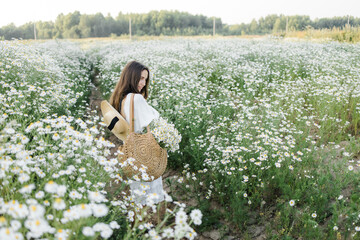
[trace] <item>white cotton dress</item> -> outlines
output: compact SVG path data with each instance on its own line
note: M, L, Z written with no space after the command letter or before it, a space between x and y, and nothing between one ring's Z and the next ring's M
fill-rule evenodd
M151 195L151 198L154 203L157 203L163 201L165 197L163 188L162 179L161 175L160 177L151 182L134 181L130 183L130 188L132 192L135 196L135 203L140 203L144 205L146 204L147 197ZM137 133L141 133L150 123L154 119L159 118L159 113L152 107L147 103L144 97L140 94L135 94L134 99L134 131ZM124 106L123 104L124 109L123 110L127 121L130 125L130 105L131 93L129 93L125 99Z

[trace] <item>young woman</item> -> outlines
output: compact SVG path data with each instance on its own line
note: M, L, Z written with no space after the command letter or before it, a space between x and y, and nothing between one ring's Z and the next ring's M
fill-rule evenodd
M148 89L150 81L149 69L140 63L135 61L130 61L124 68L112 94L109 101L111 105L121 113L129 124L130 122L130 98L131 94L135 94L134 99L134 131L137 133L142 133L144 129L148 126L153 119L159 118L159 113L146 102L148 95ZM164 197L162 181L162 177L160 177L151 182L141 182L134 181L129 185L132 192L136 197L135 202L137 203L146 204L146 199L149 195L153 200L156 203L163 201Z

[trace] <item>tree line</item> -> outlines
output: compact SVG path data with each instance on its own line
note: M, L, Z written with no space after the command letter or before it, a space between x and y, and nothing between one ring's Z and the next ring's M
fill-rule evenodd
M360 27L360 18L348 16L316 19L312 21L309 16L303 15L299 15L289 16L272 14L265 17L261 17L258 21L254 19L248 24L242 24L230 25L223 28L227 30L222 34L227 35L236 35L263 34L280 33L290 31L302 31L310 28L315 29L324 29L343 28L349 26L356 27Z
M108 37L125 35L129 35L129 21L131 18L131 33L138 36L147 35L155 35L153 36L166 35L170 36L179 35L209 35L213 34L213 24L215 20L216 34L223 35L239 35L262 34L276 33L280 32L304 30L308 28L321 29L339 27L345 27L348 23L352 26L360 26L360 18L348 17L337 17L316 19L312 21L309 16L301 15L289 16L272 14L246 24L245 23L232 25L223 24L221 18L213 18L202 15L193 15L186 12L172 11L161 10L163 11L150 11L149 13L139 14L134 13L126 14L120 12L116 18L109 15L105 16L101 13L93 14L82 14L78 11L64 15L65 14L59 14L54 22L50 21L46 21L30 22L17 27L13 23L0 28L0 38L8 40L13 38L20 39L34 39L36 34L36 39L75 38Z

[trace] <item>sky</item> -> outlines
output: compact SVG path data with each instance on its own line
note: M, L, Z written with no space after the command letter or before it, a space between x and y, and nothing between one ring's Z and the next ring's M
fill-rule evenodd
M82 14L94 14L100 12L105 16L109 14L115 18L121 10L122 13L146 13L152 10L176 10L186 12L193 14L201 14L210 17L216 17L221 18L223 23L230 24L250 23L253 18L257 20L270 14L299 15L308 15L313 20L317 18L351 15L349 16L360 17L360 0L265 0L180 0L95 0L12 0L7 1L3 1L0 6L0 27L12 23L18 26L28 22L39 21L55 21L57 16L61 13L66 14L78 11Z

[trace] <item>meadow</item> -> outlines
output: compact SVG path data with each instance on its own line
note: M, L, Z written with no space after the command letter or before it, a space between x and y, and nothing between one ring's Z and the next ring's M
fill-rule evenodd
M1 239L25 238L90 239L104 238L125 239L198 238L203 233L216 229L224 239L230 236L242 239L360 239L360 143L359 139L360 115L360 45L334 42L319 43L304 41L293 42L275 39L201 38L173 38L164 40L71 42L63 41L25 42L20 41L0 42L1 109L0 120L0 183L0 233ZM179 151L169 154L168 169L176 172L175 176L165 180L171 191L164 202L156 206L150 201L144 206L134 204L134 198L126 192L128 181L122 178L120 167L110 150L115 144L107 140L111 133L106 130L101 118L88 105L95 72L102 98L108 100L125 64L131 60L138 60L150 68L150 95L148 101L160 114L175 125L182 137ZM153 221L150 216L157 213L161 207L168 208L158 221Z

